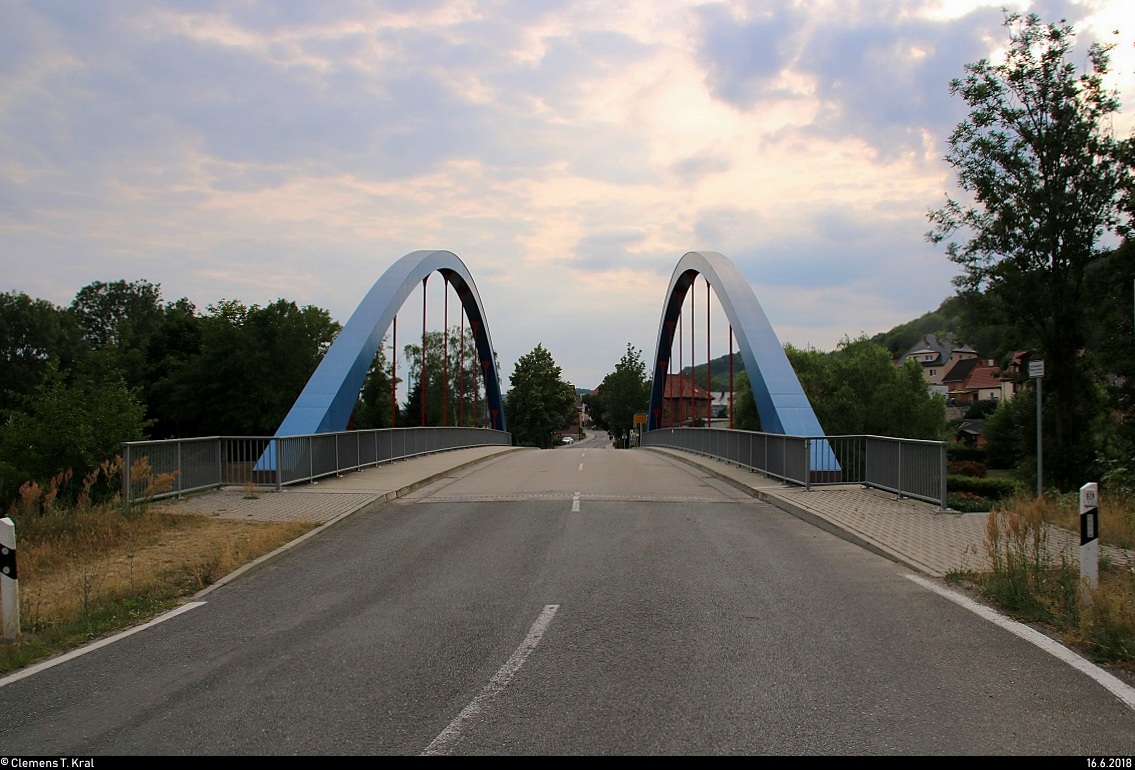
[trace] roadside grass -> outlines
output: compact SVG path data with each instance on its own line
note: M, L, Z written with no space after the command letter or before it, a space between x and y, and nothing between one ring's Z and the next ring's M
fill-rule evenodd
M82 491L74 503L60 503L59 491L68 479L63 473L44 487L26 483L8 515L16 525L20 603L21 637L0 645L0 675L37 662L153 618L242 566L313 529L314 524L234 521L215 517L165 514L146 504L124 505L114 488L121 467L106 462L83 481ZM167 488L172 479L154 478L147 484L151 497ZM139 466L134 470L143 475L148 469Z
M1016 620L1039 626L1068 645L1075 647L1095 662L1108 665L1131 674L1135 671L1135 567L1128 559L1111 557L1101 549L1098 587L1092 589L1081 582L1078 550L1079 536L1079 504L1077 494L1039 498L1017 497L995 505L989 515L984 546L989 566L988 571L953 572L947 577L956 584L971 588ZM1128 549L1135 543L1135 501L1125 494L1100 497L1100 544Z

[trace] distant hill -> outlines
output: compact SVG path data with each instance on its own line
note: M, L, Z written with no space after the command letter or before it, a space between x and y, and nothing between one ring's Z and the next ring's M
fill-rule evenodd
M871 337L870 341L887 349L893 357L901 356L927 334L934 334L972 347L983 358L1000 359L1019 347L1003 328L983 323L982 308L972 300L955 295L944 300L937 309ZM712 391L727 390L729 385L729 354L724 354L712 360ZM694 367L686 366L681 371L686 378L692 376L699 387L705 387L706 367L704 363ZM738 352L734 352L733 372L734 378L745 370L744 360Z
M729 360L730 354L724 354L710 361L712 368L712 390L717 391L729 390ZM682 369L682 374L686 377L690 377L692 371L694 383L700 387L705 387L706 379L706 364L701 364L692 368L687 366ZM734 379L746 368L742 357L738 351L733 353L733 373Z
M1012 351L1023 346L1006 328L984 322L989 315L980 304L980 298L969 298L956 295L944 300L938 308L917 318L871 337L871 341L889 350L893 357L897 357L906 352L926 334L933 334L971 347L983 358L1002 359Z

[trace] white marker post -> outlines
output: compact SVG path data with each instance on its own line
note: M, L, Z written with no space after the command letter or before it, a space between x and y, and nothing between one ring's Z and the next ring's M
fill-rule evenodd
M1098 483L1090 482L1080 487L1080 526L1081 534L1080 557L1080 571L1081 583L1087 588L1094 589L1098 587L1099 518L1098 509ZM1085 598L1090 600L1090 596L1085 590Z
M0 518L0 608L2 608L2 638L13 642L20 634L19 602L18 591L18 577L16 563L15 524L9 517Z

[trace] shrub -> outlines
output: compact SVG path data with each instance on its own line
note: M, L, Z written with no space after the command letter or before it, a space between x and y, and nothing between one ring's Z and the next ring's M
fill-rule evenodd
M951 442L947 448L947 459L950 461L961 461L986 462L987 453L984 446L972 446L956 442Z
M965 419L974 420L978 420L983 419L994 412L997 408L999 404L999 400L991 399L977 402L970 406L964 415Z
M985 478L987 474L987 469L984 463L973 461L959 461L948 462L948 473L955 474L976 478Z
M964 513L977 512L985 512L990 510L991 504L987 499L969 492L948 493L947 500L947 505L952 510Z
M995 501L1010 498L1022 491L1021 483L1008 479L988 478L981 478L958 474L949 474L947 478L947 488L950 494L962 492L968 492Z

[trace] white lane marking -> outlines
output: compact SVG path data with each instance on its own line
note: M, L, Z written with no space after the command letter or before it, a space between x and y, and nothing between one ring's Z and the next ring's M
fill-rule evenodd
M1028 626L1012 620L960 594L945 588L919 575L907 574L907 578L973 612L1038 647L1090 677L1121 700L1128 707L1135 710L1135 689L1116 677L1046 636Z
M572 503L572 512L580 512L580 493L576 492L573 496Z
M207 602L190 602L155 618L148 622L45 662L31 666L0 680L0 687L4 686L42 671L73 659L118 641L136 633L151 627L197 607L202 606Z
M460 738L463 725L480 714L505 688L537 645L560 605L546 605L519 646L487 685L431 743L421 755L446 755Z
M582 461L579 465L578 470L581 471L583 470L583 465Z

